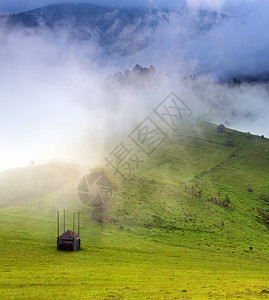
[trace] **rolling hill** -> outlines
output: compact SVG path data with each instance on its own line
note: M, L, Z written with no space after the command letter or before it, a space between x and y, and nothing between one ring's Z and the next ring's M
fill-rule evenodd
M26 197L33 184L32 177L21 174L30 174L33 170L18 169L0 174L1 196L0 221L1 243L1 284L3 297L37 298L41 295L48 298L63 297L101 299L176 299L233 299L239 297L246 299L262 299L268 297L269 285L268 245L269 191L269 139L229 129L224 133L216 133L216 125L207 123L184 124L173 134L131 175L127 175L124 181L110 169L102 169L114 186L113 197L105 207L94 209L83 206L76 193L77 184L83 173L77 168L60 165L34 167L39 183L42 177L44 181L30 198L21 200L17 197L20 193ZM61 253L56 250L56 231L55 216L56 210L65 208L69 211L68 227L72 225L70 213L75 210L82 210L82 251L75 253ZM234 146L226 145L232 139Z
M268 237L269 197L269 187L268 183L269 175L269 145L268 140L260 137L242 133L229 129L224 133L216 133L216 125L204 123L197 126L184 126L169 138L139 169L134 176L129 177L121 186L115 196L116 203L106 212L121 226L129 225L133 226L138 225L151 229L158 228L177 231L213 233L221 239L226 236L229 240L232 236L236 243L251 241L252 237L260 236L261 240L252 241L259 244L262 239L261 247L265 246ZM227 140L232 140L235 145L231 147L226 144Z

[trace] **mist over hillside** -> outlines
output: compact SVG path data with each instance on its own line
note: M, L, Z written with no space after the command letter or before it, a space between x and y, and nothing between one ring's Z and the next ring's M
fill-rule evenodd
M118 7L100 6L92 4L59 4L51 5L24 12L1 17L2 27L15 32L22 30L29 34L41 36L51 39L68 48L77 47L85 51L85 55L102 64L118 66L134 64L134 58L140 60L135 63L154 64L163 71L175 72L186 75L206 75L218 81L228 81L234 78L246 81L267 81L269 75L267 59L268 41L265 30L268 24L265 12L268 7L261 0L257 4L250 1L243 1L241 6L236 6L227 0L221 5L194 5L194 1L182 2L171 8L163 8L156 6L142 7Z
M138 299L264 299L269 293L269 171L269 55L268 20L269 3L263 0L138 0L134 1L84 0L82 4L70 0L0 0L0 179L0 291L1 299Z
M140 122L173 90L193 111L193 118L218 123L227 123L230 127L246 132L268 136L268 113L269 109L267 75L269 69L267 56L268 40L265 30L267 22L265 14L266 4L261 3L257 6L250 2L241 7L235 5L212 7L195 6L188 0L188 5L171 8L149 7L131 8L121 7L115 8L84 4L53 5L24 12L1 17L0 38L1 42L0 55L1 120L4 125L1 129L0 136L5 147L1 148L1 169L27 165L32 160L43 163L58 160L84 163L86 167L100 163L114 138L126 135ZM130 72L136 64L146 67L155 66L156 74L150 77L141 77L129 84L117 81L108 83L105 79L109 74Z
M102 50L102 55L111 55L128 56L136 53L155 43L161 29L169 26L173 27L180 26L191 31L192 38L197 36L223 23L229 17L215 11L198 10L194 19L190 23L190 19L193 15L193 11L183 8L171 10L158 8L113 8L105 7L89 4L60 4L58 5L52 5L30 11L12 15L2 18L5 27L12 30L16 30L19 28L35 29L38 34L42 34L42 30L46 30L52 34L55 38L61 42L74 43L85 43L90 41L98 45Z

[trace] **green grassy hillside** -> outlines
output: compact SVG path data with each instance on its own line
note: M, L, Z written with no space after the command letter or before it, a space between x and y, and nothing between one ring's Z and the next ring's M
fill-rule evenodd
M108 215L113 217L119 225L139 225L149 229L160 228L176 231L214 233L217 239L234 239L234 243L250 243L261 249L265 246L267 247L268 231L267 214L269 217L269 140L227 129L225 133L217 133L215 125L204 123L197 127L184 127L179 130L151 157L145 163L137 172L136 176L129 177L120 187L115 196L115 204L108 211ZM234 146L232 147L226 145L227 140L233 140Z
M17 298L36 299L55 298L102 299L266 299L269 295L269 249L268 245L269 231L269 140L229 129L224 133L216 133L216 125L204 123L194 126L184 125L174 134L148 159L143 163L133 176L128 176L124 182L108 168L103 170L114 186L113 197L103 209L93 209L83 206L76 193L77 184L85 171L75 167L57 164L9 171L0 174L0 237L1 245L0 294L3 299ZM67 227L72 229L71 211L82 210L82 251L73 254L56 251L56 210L67 208ZM227 146L226 141L233 139L234 147Z
M31 207L35 206L35 201L51 194L62 194L73 189L77 182L84 173L78 166L66 164L54 163L40 166L35 166L23 168L11 169L4 172L0 173L0 207L20 206L28 204ZM42 204L41 200L40 204Z

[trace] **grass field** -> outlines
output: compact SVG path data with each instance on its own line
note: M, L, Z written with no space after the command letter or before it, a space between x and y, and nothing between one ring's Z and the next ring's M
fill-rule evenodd
M104 170L116 188L113 193L113 201L98 213L99 222L94 221L91 216L97 213L82 205L76 194L76 186L83 173L75 166L51 165L7 172L0 174L0 267L0 299L182 299L269 299L269 231L266 225L269 208L269 140L230 130L223 134L216 133L214 124L204 124L199 127L186 127L169 139L135 174L122 183L110 170ZM69 229L72 229L71 211L82 211L81 230L82 250L74 253L56 251L56 210L67 208ZM233 139L235 147L225 146L226 139ZM33 185L34 178L38 184Z
M55 246L56 242L55 234L56 229L54 216L50 216L39 214L34 215L26 211L4 210L1 215L1 298L29 299L62 298L103 299L206 299L210 298L215 299L230 298L260 299L268 297L269 282L268 271L268 253L264 251L251 250L243 244L227 247L220 237L216 239L214 234L168 232L156 228L153 232L137 228L118 229L113 226L104 224L97 224L89 220L87 215L83 214L82 241L82 251L74 253L66 253L57 251Z

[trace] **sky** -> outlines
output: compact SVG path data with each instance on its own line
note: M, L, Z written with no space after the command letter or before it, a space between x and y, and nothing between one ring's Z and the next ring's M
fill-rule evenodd
M187 70L200 72L206 74L202 80L209 82L228 74L241 73L256 74L269 71L269 42L268 33L269 21L268 17L269 3L259 0L239 0L235 3L228 0L210 1L186 0L187 5L194 9L198 8L217 9L229 13L232 17L228 22L204 35L189 39L192 34L190 27L174 23L167 27L157 28L156 44L132 56L125 58L115 56L111 59L100 57L97 64L95 55L100 47L93 41L83 47L74 43L71 47L54 39L45 32L39 34L18 30L10 35L6 32L0 29L0 78L1 104L0 115L1 124L0 131L0 171L13 167L28 166L33 159L37 164L55 161L64 161L81 163L86 167L97 165L111 149L106 147L115 143L143 119L173 90L192 108L194 116L210 122L221 123L228 122L232 128L239 130L269 137L269 90L267 85L243 85L231 89L224 86L209 83L205 85L198 81L182 80L167 76L145 86L137 88L114 86L109 89L103 86L101 78L116 71L123 71L127 68L131 69L137 63L146 66L155 65L158 71L176 71L182 75ZM10 1L1 0L0 10L10 12L37 7L38 1ZM49 4L47 0L39 4ZM195 15L187 22L192 22ZM145 5L151 2L142 1ZM156 1L150 3L155 6Z

